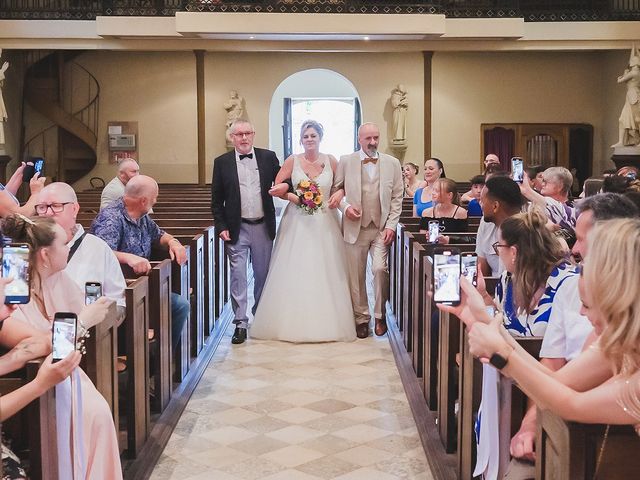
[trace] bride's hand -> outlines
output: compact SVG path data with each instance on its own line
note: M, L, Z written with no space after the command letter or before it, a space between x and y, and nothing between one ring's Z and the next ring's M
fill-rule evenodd
M271 189L267 192L272 196L281 198L285 196L288 190L288 185L285 183L279 183L275 185L271 187Z
M334 209L337 208L344 197L344 191L345 190L341 189L332 194L330 197L328 205L330 209Z

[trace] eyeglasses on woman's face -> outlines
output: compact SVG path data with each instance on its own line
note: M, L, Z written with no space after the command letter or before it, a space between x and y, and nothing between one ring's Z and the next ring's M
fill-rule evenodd
M493 249L496 255L499 255L499 251L498 248L501 247L510 247L510 245L504 244L499 244L499 242L496 242L492 244Z

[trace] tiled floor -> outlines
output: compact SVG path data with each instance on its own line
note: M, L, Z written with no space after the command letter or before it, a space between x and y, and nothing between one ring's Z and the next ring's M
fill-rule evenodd
M152 475L152 479L277 480L378 480L411 479L427 480L432 478L387 339L373 337L351 343L299 344L251 340L240 346L232 346L227 335L187 407Z

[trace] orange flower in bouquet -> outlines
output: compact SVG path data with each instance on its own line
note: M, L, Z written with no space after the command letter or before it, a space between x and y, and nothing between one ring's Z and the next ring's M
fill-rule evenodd
M315 213L323 206L323 197L322 192L316 182L302 179L296 187L295 192L300 201L299 207L310 215Z

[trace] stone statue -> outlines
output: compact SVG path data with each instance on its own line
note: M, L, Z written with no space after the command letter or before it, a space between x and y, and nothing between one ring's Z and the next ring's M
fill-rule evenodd
M640 52L634 44L631 50L629 65L624 72L617 80L618 83L626 83L627 91L624 105L619 120L619 137L618 142L611 147L636 146L640 145Z
M393 117L392 144L397 145L406 145L406 123L408 106L407 93L404 86L402 84L398 84L391 94L391 103L393 110Z
M244 119L244 98L240 96L236 90L231 90L229 99L222 105L226 111L227 115L225 133L227 140L227 144L230 145L230 142L228 134L230 128L234 121L240 119Z
M9 66L9 62L4 62L0 70L0 145L3 145L5 143L4 128L4 123L8 117L6 108L3 99L2 92L2 88L4 81L5 77L5 73ZM0 58L3 51L0 48Z

